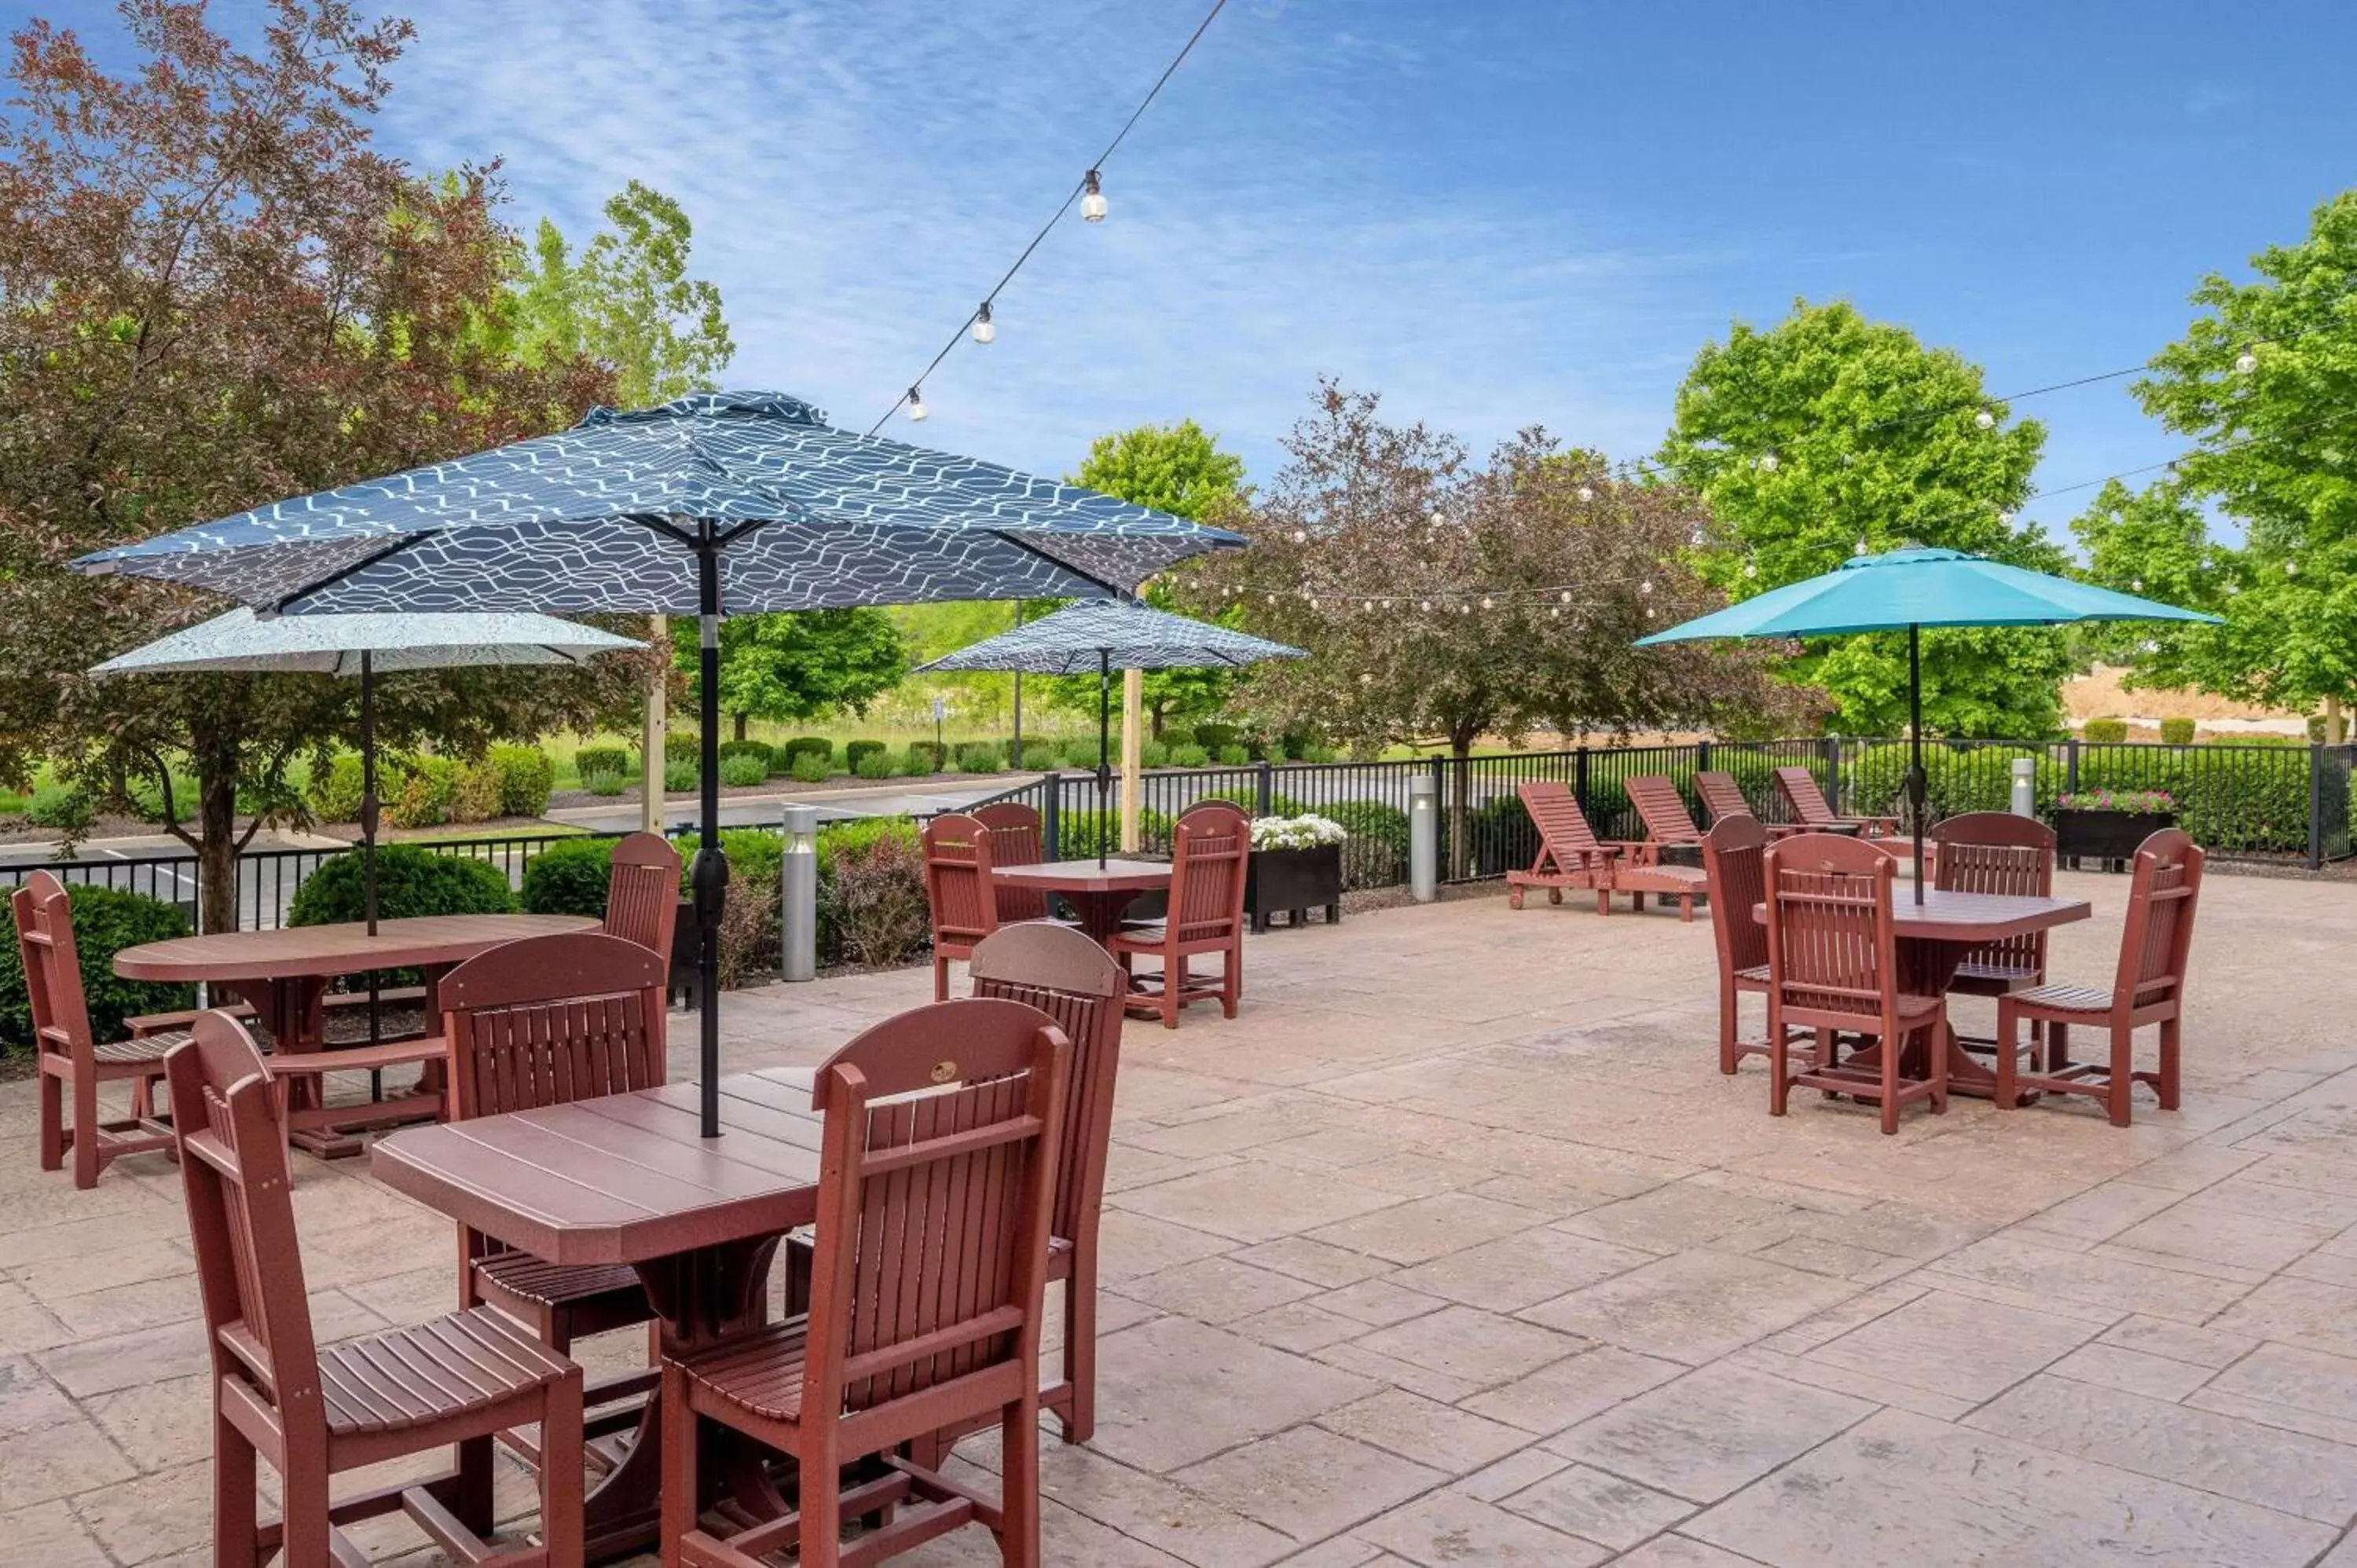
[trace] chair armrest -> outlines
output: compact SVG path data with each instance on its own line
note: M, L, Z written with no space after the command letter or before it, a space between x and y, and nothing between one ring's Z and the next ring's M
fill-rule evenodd
M1643 866L1658 864L1659 844L1652 840L1641 841L1600 841L1599 847L1610 853L1626 854L1631 865Z

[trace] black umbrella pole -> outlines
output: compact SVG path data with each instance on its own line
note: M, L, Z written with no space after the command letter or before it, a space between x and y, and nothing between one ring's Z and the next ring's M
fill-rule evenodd
M1101 651L1100 727L1100 758L1098 769L1098 833L1100 869L1104 869L1107 859L1107 841L1112 829L1110 798L1109 733L1110 686L1109 678L1109 653Z
M728 872L719 836L719 594L717 548L709 521L702 523L698 543L700 654L699 659L700 780L699 847L693 863L692 879L698 938L697 977L700 1033L701 1133L705 1139L721 1136L717 1082L719 1068L719 930Z
M379 811L375 739L375 702L371 655L364 651L361 656L361 708L360 740L363 774L361 812L363 854L363 909L367 933L372 937L377 931L379 914L375 843L379 826Z
M1927 780L1923 764L1920 655L1920 627L1910 623L1909 630L1911 759L1908 780L1913 842L1913 880L1915 903L1923 903L1924 821L1927 792Z

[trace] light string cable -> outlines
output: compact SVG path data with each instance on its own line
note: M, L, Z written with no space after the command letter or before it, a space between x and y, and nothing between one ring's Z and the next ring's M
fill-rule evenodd
M1107 145L978 305L957 327L909 387L867 430L874 436L894 414L905 409L912 420L922 420L926 413L920 392L924 383L971 330L975 341L988 344L996 335L992 306L1045 240L1078 202L1085 221L1101 221L1107 208L1101 188L1102 171L1226 5L1228 0L1216 0Z

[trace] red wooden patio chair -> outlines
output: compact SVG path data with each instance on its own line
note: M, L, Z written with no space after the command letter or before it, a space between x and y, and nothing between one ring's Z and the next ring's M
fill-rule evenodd
M1630 894L1632 908L1641 911L1648 892L1678 902L1682 920L1691 922L1695 899L1707 893L1707 875L1701 868L1658 865L1654 858L1658 846L1644 841L1598 841L1569 788L1555 780L1528 780L1518 786L1522 800L1541 837L1541 846L1530 870L1506 873L1511 908L1523 908L1525 891L1533 886L1547 889L1550 902L1559 904L1564 889L1595 890L1598 914L1609 915L1609 896L1615 891Z
M1770 841L1813 830L1802 823L1767 822L1759 819L1732 773L1712 769L1695 773L1696 791L1715 825L1733 818L1747 818L1759 822Z
M1662 847L1699 846L1703 836L1682 794L1668 775L1633 775L1624 779L1624 788L1647 832L1656 863Z
M819 1069L813 1102L824 1113L809 1313L667 1358L663 1363L662 1530L665 1559L691 1568L761 1568L760 1558L791 1550L803 1568L873 1563L975 1521L996 1533L1004 1563L1040 1563L1038 1423L1040 1326L1071 1046L1039 1011L1013 1001L977 998L932 1004L887 1020L851 1042ZM796 1460L800 1487L791 1512L748 1526L732 1514L716 1535L696 1519L699 1420L719 1423ZM997 1500L899 1451L979 1420L996 1420L1004 1436ZM847 1547L839 1539L845 1518L882 1521ZM874 1477L845 1485L844 1466L873 1459Z
M1813 832L1854 832L1867 837L1888 837L1898 833L1900 820L1895 817L1839 817L1832 811L1814 775L1804 766L1778 767L1772 771L1779 789L1802 826Z
M974 944L998 928L1000 919L992 875L994 845L989 829L972 815L946 812L928 820L920 837L931 926L935 1000L947 1000L949 964L970 956Z
M2147 837L2136 854L2118 967L2110 989L2049 984L1999 997L1996 1101L2001 1109L2014 1109L2023 1090L2089 1095L2103 1099L2114 1125L2130 1125L2132 1086L2140 1081L2156 1089L2162 1110L2177 1110L2180 1102L2180 1034L2187 963L2205 855L2181 830L2169 829ZM2072 1063L2069 1055L2069 1029L2075 1025L2105 1028L2111 1038L2107 1062ZM2045 1023L2047 1033L2045 1070L2024 1074L2018 1069L2018 1028L2024 1020ZM2133 1069L2133 1032L2147 1025L2158 1026L2158 1071Z
M1108 949L1130 976L1127 1010L1143 1016L1159 1016L1167 1028L1177 1028L1181 1007L1199 1000L1218 1000L1224 1016L1234 1018L1240 998L1250 820L1240 807L1199 803L1172 825L1172 872L1168 911L1160 923L1128 927L1110 940ZM1216 977L1192 971L1192 958L1217 953L1222 967ZM1159 975L1135 976L1135 959L1158 956L1162 966Z
M1717 955L1720 1000L1719 1064L1722 1073L1733 1075L1743 1057L1770 1054L1765 1037L1746 1042L1739 1037L1739 996L1749 993L1765 997L1770 989L1767 930L1753 911L1765 898L1763 860L1768 836L1757 820L1746 814L1721 817L1703 839L1702 849L1708 886L1714 939Z
M1932 827L1927 835L1928 870L1935 888L1996 895L2050 897L2058 842L2053 829L2037 821L2006 812L1969 812L1948 818ZM2044 984L2047 952L2046 930L1969 949L1949 986L1950 993L1997 997ZM1966 1048L1993 1055L1995 1041L1962 1040ZM2036 1050L2042 1026L2032 1023L2032 1048Z
M610 865L603 930L608 935L635 943L654 952L668 971L679 922L682 859L673 845L662 834L641 832L627 835L616 843Z
M641 943L597 931L525 938L487 950L451 970L439 986L456 1120L527 1111L659 1086L667 1080L665 984L669 961ZM652 1321L653 1311L635 1271L626 1265L554 1265L462 1225L458 1230L460 1305L493 1305L529 1326L554 1352L568 1354L576 1338ZM658 1376L651 1369L603 1380L587 1390L587 1403L597 1407L652 1391ZM591 1437L636 1424L636 1411L609 1412L590 1424ZM511 1444L531 1457L536 1445L511 1434ZM593 1449L592 1459L603 1465L612 1458Z
M1043 831L1039 811L1018 801L996 801L974 808L970 815L989 832L993 866L1039 865L1045 859ZM1002 924L1043 919L1049 916L1049 897L1044 891L1013 883L995 884L997 918Z
M1944 1112L1947 1099L1944 997L1909 995L1899 991L1892 900L1895 862L1876 846L1837 835L1810 833L1769 845L1764 854L1770 959L1769 1024L1772 1115L1785 1115L1790 1089L1799 1085L1878 1102L1882 1133L1896 1133L1902 1105L1920 1099ZM1844 1030L1878 1041L1873 1065L1835 1061L1829 1049L1793 1067L1790 1034L1795 1028L1816 1030L1821 1043ZM1928 1077L1902 1079L1906 1043L1921 1036Z
M284 1103L250 1035L228 1015L206 1014L167 1059L173 1122L208 1339L213 1391L213 1562L244 1567L276 1554L286 1568L350 1568L365 1561L339 1527L401 1510L452 1560L471 1564L579 1568L584 1553L581 1370L486 1306L319 1348L314 1337L291 1199ZM538 1424L542 1542L490 1547L494 1511L491 1442L496 1432ZM331 1504L333 1477L453 1444L455 1467L419 1481L380 1486ZM283 1518L259 1518L257 1456L281 1477Z

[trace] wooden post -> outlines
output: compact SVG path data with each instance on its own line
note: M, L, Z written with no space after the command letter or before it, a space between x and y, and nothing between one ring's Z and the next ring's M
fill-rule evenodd
M1143 700L1143 671L1133 669L1124 671L1121 755L1120 843L1123 854L1133 854L1139 851Z
M667 618L662 615L649 616L649 642L658 660L648 677L644 696L641 745L642 798L641 827L644 831L659 834L664 832L664 785L667 726L666 694L671 656Z

